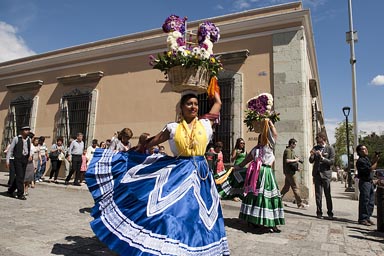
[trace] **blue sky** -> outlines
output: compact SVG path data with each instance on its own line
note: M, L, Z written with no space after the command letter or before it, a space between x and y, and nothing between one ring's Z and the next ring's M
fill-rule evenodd
M146 0L136 1L117 0L108 2L97 0L69 0L63 1L41 0L0 0L0 62L25 56L36 54L147 30L160 28L165 18L171 14L186 16L193 21L261 7L290 2L282 0L247 0L173 1ZM315 41L326 124L328 134L332 143L335 126L345 120L342 111L343 106L352 106L352 86L349 45L345 42L345 33L349 30L348 15L348 0L302 0L304 8L311 10L314 36ZM358 123L359 131L384 133L384 45L383 20L384 0L357 1L353 0L353 15L354 27L358 32L359 40L355 45L357 63L356 68ZM349 119L352 121L352 112Z

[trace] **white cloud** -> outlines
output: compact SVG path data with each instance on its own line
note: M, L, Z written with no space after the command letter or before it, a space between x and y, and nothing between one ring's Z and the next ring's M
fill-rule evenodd
M17 33L17 28L11 25L4 22L0 21L0 62L2 62L23 57L29 56L35 54L35 52L29 48L21 37Z
M339 126L340 120L332 119L325 119L325 125L328 138L330 144L336 143L335 142L335 129Z
M372 85L379 86L383 86L384 84L384 75L378 75L372 79L370 83Z
M237 0L233 2L233 4L234 8L238 10L242 10L249 9L251 7L251 3L250 5L249 1L245 0Z
M374 132L379 135L380 135L384 134L384 121L359 121L357 125L358 125L358 130L359 136L363 137L370 134ZM335 143L335 130L339 125L342 122L344 122L344 120L329 119L325 119L325 125L329 141L330 145L331 144Z
M270 6L282 4L293 2L292 0L266 0L262 1L258 0L234 0L232 4L234 8L234 10L246 10L250 9L255 8ZM320 6L325 4L328 0L303 0L304 4L304 8L307 7L311 7L309 8L315 9Z
M221 5L219 4L215 6L215 9L218 10L224 10L224 7Z

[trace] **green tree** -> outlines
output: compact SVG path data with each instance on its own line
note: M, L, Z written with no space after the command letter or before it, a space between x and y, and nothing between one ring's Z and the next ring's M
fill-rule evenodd
M359 139L359 143L364 145L367 147L369 154L370 159L374 156L375 152L383 152L380 159L379 160L377 168L384 168L384 135L378 135L374 132L372 132L372 133L366 136Z
M333 146L335 150L335 166L345 167L342 163L341 156L347 154L346 123L347 122L340 122L338 126L335 130L335 137L336 141L333 145ZM353 152L353 148L352 150L354 138L353 129L353 125L352 123L348 123L349 137L350 154L354 153Z

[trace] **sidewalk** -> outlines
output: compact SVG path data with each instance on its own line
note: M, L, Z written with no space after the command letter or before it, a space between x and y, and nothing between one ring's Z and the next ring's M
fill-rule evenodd
M307 209L298 209L295 204L285 202L285 215L286 225L280 226L282 232L277 234L258 234L256 230L250 228L242 221L238 219L238 209L241 204L231 201L222 201L222 203L231 251L239 255L247 254L256 255L324 255L332 256L353 255L384 255L384 233L377 231L376 225L372 226L365 226L358 224L358 200L352 200L354 192L344 192L345 186L339 182L331 182L334 213L335 220L320 219L316 218L316 206L313 202ZM323 196L323 212L326 214L325 198ZM372 220L376 223L376 206Z
M92 255L115 255L96 239L89 226L89 221L93 218L89 215L93 202L85 184L80 187L71 185L65 186L63 181L59 184L45 182L36 184L36 189L30 189L28 200L22 201L4 196L6 189L7 173L0 172L0 234L0 255L14 256L27 255L65 255L69 256ZM317 219L315 205L311 204L306 210L298 209L293 203L287 203L285 210L286 225L280 226L282 233L262 233L256 229L250 227L238 218L240 203L228 200L222 200L222 206L231 255L290 255L305 256L318 255L331 256L354 255L384 255L384 233L376 231L376 226L361 226L357 222L358 201L350 199L354 193L344 192L344 185L333 181L332 188L335 220ZM376 212L372 221L376 222Z

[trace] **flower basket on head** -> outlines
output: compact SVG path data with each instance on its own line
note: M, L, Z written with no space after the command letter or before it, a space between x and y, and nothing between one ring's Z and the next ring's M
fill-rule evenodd
M263 128L263 122L260 120L254 120L253 122L252 120L252 125L253 131L255 131L257 133L261 133L261 132Z
M244 122L248 128L249 131L254 131L261 134L263 127L263 120L270 119L274 123L280 120L279 114L272 110L273 104L273 98L271 94L267 93L263 93L255 97L250 99L247 103L247 108L245 111L246 115L245 116Z
M187 90L191 90L203 93L206 92L210 82L210 78L217 76L218 72L222 69L222 65L218 57L213 54L213 44L219 40L220 36L219 29L212 23L207 21L200 24L196 32L186 30L187 26L186 22L187 18L181 18L175 15L171 15L165 21L162 27L164 32L168 34L167 41L168 50L157 55L157 58L151 55L150 58L150 64L154 69L158 69L163 72L168 79L172 86L173 91L180 92Z
M207 92L208 84L209 86L210 75L206 69L201 67L195 68L192 67L186 68L182 66L176 66L171 68L168 72L168 76L169 80L172 85L172 90L176 92L182 92L187 90L191 90L199 93L203 93Z

